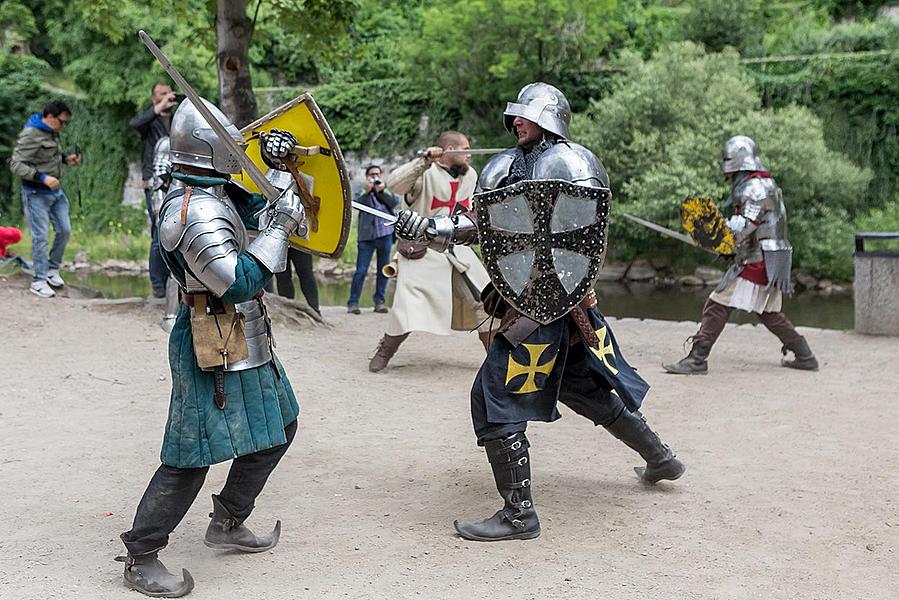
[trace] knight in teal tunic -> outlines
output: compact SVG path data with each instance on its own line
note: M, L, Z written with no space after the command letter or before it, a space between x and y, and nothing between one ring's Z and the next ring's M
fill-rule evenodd
M154 597L180 597L190 592L195 582L186 568L179 577L167 570L157 555L198 495L210 465L233 459L225 487L213 497L213 510L203 543L212 548L259 552L274 548L280 536L280 520L270 534L257 536L243 524L253 510L255 500L296 434L299 405L283 368L273 351L271 329L261 294L274 273L284 270L289 237L306 234L306 218L291 176L282 170L282 159L297 142L291 134L274 130L261 143L263 157L272 168L267 178L282 193L272 205L231 182L229 174L240 173L239 163L192 103L184 101L175 113L171 127L171 147L174 182L159 213L158 231L163 258L182 291L182 303L169 340L172 392L159 467L151 480L138 507L131 530L121 535L128 552L123 580L128 587ZM237 141L243 141L238 131L216 107L204 100L206 107ZM247 230L259 230L251 242Z

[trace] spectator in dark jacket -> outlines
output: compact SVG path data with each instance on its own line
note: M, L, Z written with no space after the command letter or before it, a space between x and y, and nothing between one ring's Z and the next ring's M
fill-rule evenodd
M144 186L146 207L150 219L151 233L151 243L149 255L149 274L153 290L153 295L158 298L165 298L166 281L169 274L160 254L156 230L156 219L151 200L152 188L154 148L159 139L169 135L172 114L172 110L177 104L176 95L167 83L155 83L151 91L151 107L137 115L130 121L130 126L141 136L142 156L142 177Z
M389 263L393 239L393 224L364 212L359 212L356 271L353 277L347 312L360 315L359 302L364 282L373 254L377 253L376 287L373 298L375 306L374 311L380 313L388 313L385 301L388 279L381 270ZM385 189L381 166L372 165L366 168L366 183L364 192L356 198L357 202L386 213L391 213L400 200Z

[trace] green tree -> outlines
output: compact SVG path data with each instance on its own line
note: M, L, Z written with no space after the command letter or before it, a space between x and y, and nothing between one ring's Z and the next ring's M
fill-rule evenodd
M689 10L680 22L682 39L704 44L710 51L720 51L729 45L743 52L757 50L761 47L762 39L766 25L762 9L763 4L761 0L689 0Z
M540 2L525 0L451 0L446 3L429 7L423 11L421 32L409 42L409 66L411 73L446 97L462 105L467 112L495 114L502 101L513 98L524 84L538 79L557 84L564 75L595 68L610 37L620 25L608 20L616 5L615 0L547 0Z

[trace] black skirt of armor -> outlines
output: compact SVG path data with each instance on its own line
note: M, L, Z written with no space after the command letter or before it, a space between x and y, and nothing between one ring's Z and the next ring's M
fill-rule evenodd
M602 315L594 308L586 311L599 340L599 348L590 348L584 340L571 346L572 335L580 333L573 321L567 316L545 325L541 325L515 348L501 334L496 337L476 377L471 392L471 403L473 424L479 443L500 438L525 429L528 421L552 422L561 417L556 406L559 400L598 425L610 424L623 410L638 411L650 386L625 359L611 330Z

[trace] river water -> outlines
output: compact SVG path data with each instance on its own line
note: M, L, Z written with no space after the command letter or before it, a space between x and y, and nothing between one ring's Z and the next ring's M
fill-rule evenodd
M651 284L602 282L597 287L599 306L604 314L614 317L628 317L683 321L698 321L703 303L711 288L684 288L677 286L664 289ZM830 329L848 330L853 328L853 301L851 293L832 294L828 296L806 292L784 301L784 312L795 324ZM150 295L150 284L146 275L113 275L89 272L64 273L69 282L99 290L107 299ZM348 281L319 283L320 305L325 306L344 306L349 295L350 285ZM367 278L360 305L363 309L372 307L373 277ZM738 323L751 323L756 320L747 313L735 311L731 321ZM388 305L392 296L392 283L388 290Z

